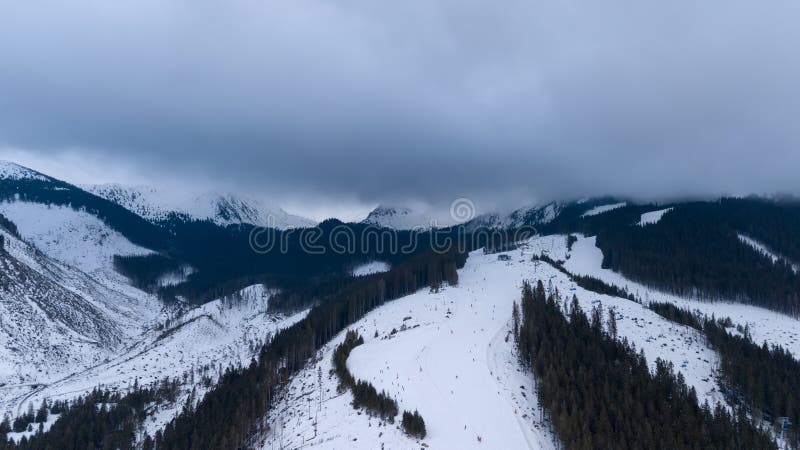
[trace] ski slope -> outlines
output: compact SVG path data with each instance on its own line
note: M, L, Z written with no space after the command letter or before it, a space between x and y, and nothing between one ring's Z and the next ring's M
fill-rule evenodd
M511 261L501 261L496 254L471 253L464 268L459 271L459 284L434 293L424 290L381 306L349 328L358 330L366 342L352 351L347 365L356 378L370 381L379 390L385 390L398 401L400 410L418 410L426 422L428 436L420 443L404 435L396 424L386 424L350 407L351 394L336 394L337 379L330 373L333 348L345 338L342 332L318 354L318 358L289 383L266 422L271 430L254 442L262 448L419 448L423 443L433 448L551 448L558 447L547 423L541 424L537 410L534 378L518 365L509 323L513 301L518 301L523 280L540 281L561 293L565 302L575 294L585 312L601 304L606 318L611 306L616 314L619 339L625 339L643 351L652 370L658 357L672 364L676 372L682 373L688 385L694 387L701 402L722 403L723 397L715 388L715 371L719 363L716 353L705 346L703 337L693 329L675 324L631 300L592 293L574 285L566 275L546 263L532 260L533 256L545 253L556 259L583 262L588 239L583 238L568 252L565 235L532 238L519 249L507 253Z
M419 410L426 423L428 435L423 442L433 448L556 448L547 425L540 425L535 410L535 388L532 376L518 366L509 324L513 301L518 300L522 282L531 273L530 255L520 255L521 263L503 263L496 256L472 253L460 275L459 285L446 287L439 292L422 291L387 303L351 326L364 337L366 343L353 350L347 363L354 377L372 382L378 390L385 390L398 401L400 410ZM308 367L292 380L270 416L265 419L273 430L257 442L263 449L308 447L315 448L399 449L420 448L421 444L403 434L398 423L386 424L352 408L350 393L336 394L337 379L329 374L333 349L345 338L341 333L320 352L319 360ZM318 374L321 369L323 386L318 386ZM318 421L316 438L314 431L314 418ZM318 408L320 390L324 395Z

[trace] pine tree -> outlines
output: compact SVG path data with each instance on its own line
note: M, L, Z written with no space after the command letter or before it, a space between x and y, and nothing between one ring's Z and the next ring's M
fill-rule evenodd
M37 411L35 418L35 422L40 423L46 422L48 417L48 412L46 400L42 400L41 406L40 407Z
M612 339L616 339L618 334L618 329L616 319L616 313L614 308L610 307L608 311L608 332Z
M519 334L520 316L519 307L516 301L513 301L512 311L513 331L514 341L518 343L519 341Z

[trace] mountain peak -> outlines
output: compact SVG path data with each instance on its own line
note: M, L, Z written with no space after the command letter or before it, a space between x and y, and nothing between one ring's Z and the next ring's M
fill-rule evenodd
M0 160L0 179L9 179L13 180L28 179L47 181L49 178L42 174L36 171L13 162L4 160Z
M371 211L361 223L400 230L420 228L426 229L437 223L431 215L426 212L406 207L392 206L381 204Z

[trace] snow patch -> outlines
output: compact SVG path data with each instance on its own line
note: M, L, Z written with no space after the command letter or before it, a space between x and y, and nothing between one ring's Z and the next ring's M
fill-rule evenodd
M592 208L584 213L583 213L581 217L587 217L597 215L616 209L626 206L627 202L619 202L621 203L610 204L598 206Z
M373 274L386 272L390 270L390 264L380 261L372 261L355 267L351 272L353 276L364 276Z
M643 213L641 216L640 221L638 225L643 226L658 223L665 214L673 209L672 207L665 209Z

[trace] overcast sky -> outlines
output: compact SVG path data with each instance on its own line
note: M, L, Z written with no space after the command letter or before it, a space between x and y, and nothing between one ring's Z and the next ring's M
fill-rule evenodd
M194 190L225 189L267 196L292 211L315 216L359 213L378 203L424 202L444 205L458 197L471 197L485 210L545 199L605 194L651 197L800 191L800 3L796 1L652 1L293 0L0 1L0 156L30 164L72 181L164 184Z

